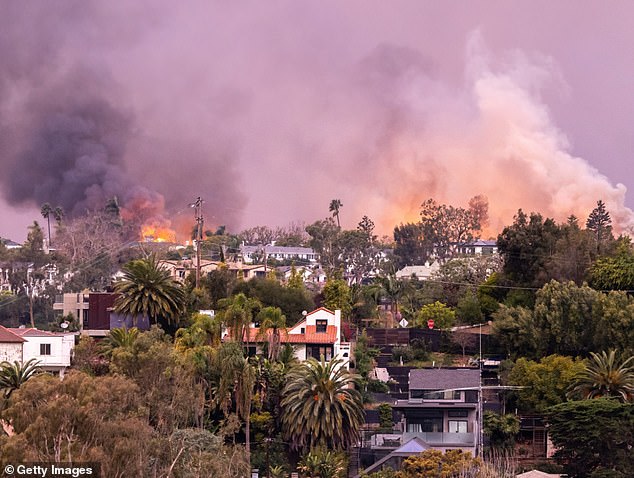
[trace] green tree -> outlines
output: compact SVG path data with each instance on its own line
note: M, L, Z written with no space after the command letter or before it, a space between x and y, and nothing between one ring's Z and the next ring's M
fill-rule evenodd
M349 317L352 309L352 301L351 290L345 280L337 277L329 276L322 290L323 300L323 306L333 311L338 309L342 311L342 317Z
M281 331L284 331L286 326L286 318L278 307L264 307L259 313L257 317L260 324L258 334L260 339L266 339L268 342L268 358L273 361L277 361L280 353Z
M343 205L341 201L338 199L332 199L329 206L329 211L331 212L333 217L335 217L337 221L337 225L339 229L341 228L340 223L339 212L340 214L340 209Z
M132 317L135 323L139 317L147 317L153 323L160 324L164 327L176 325L184 309L184 293L180 285L172 279L168 271L160 265L155 256L153 255L145 259L137 259L126 264L123 268L123 278L115 284L115 292L119 294L114 303L114 310L118 313Z
M244 358L242 349L237 342L227 342L220 346L216 358L220 375L217 387L216 402L227 417L232 402L234 404L237 417L245 421L246 449L248 457L250 453L250 423L251 407L253 396L253 388L255 384L255 372L248 360Z
M289 372L281 403L282 411L282 424L285 436L295 449L309 450L321 445L330 449L344 449L357 442L360 436L360 427L364 421L363 407L360 393L354 387L359 380L358 376L352 374L343 367L341 359L328 362L320 361L311 358Z
M517 406L521 411L531 413L543 413L546 408L566 401L566 395L569 388L574 382L576 377L585 367L581 360L559 355L550 355L538 361L533 361L522 357L515 362L508 376L507 384L523 387L512 394L517 398Z
M625 402L634 402L634 355L624 360L619 360L614 349L607 352L603 351L599 354L591 352L589 362L583 370L578 374L574 383L569 389L572 396L579 395L585 399L604 397L615 398Z
M415 320L415 325L423 328L427 326L429 320L434 320L434 328L443 330L451 328L454 325L456 317L455 311L442 302L437 301L433 303L424 305L417 313Z
M340 228L331 217L323 220L319 220L312 224L306 226L306 231L310 238L310 245L320 256L320 260L323 267L329 272L333 271L338 267L339 263L338 237L340 232Z
M256 299L250 298L242 293L238 293L231 298L220 302L220 306L224 308L222 312L222 318L223 322L230 330L231 337L236 343L241 344L246 341L248 347L250 341L249 337L251 324L255 315L261 306L261 303Z
M468 476L475 476L482 464L480 460L474 457L468 452L466 453L459 449L448 450L444 455L441 451L429 449L417 455L411 456L404 460L398 475L399 478L458 478Z
M612 470L612 475L602 475L625 478L631 475L634 465L634 405L630 403L621 403L615 400L598 399L566 402L550 408L546 414L549 430L549 435L556 448L555 458L563 464L565 472L572 478L584 478L592 476L600 476L598 472Z
M4 399L9 399L12 393L18 389L38 372L40 362L34 359L31 359L23 364L17 361L12 364L7 361L0 363L0 390L2 393Z
M336 452L328 450L322 447L312 450L301 459L298 465L298 470L303 478L345 478L347 467L345 454L341 452Z
M505 450L512 449L515 443L515 438L520 430L520 419L515 415L511 414L501 415L491 411L485 411L483 419L483 430L485 435L489 437L491 450Z
M424 238L420 224L414 223L407 223L395 227L393 232L394 242L394 252L396 267L399 269L407 265L421 265L425 263L431 254L433 244Z
M115 328L110 330L103 342L103 351L106 356L111 356L114 349L119 348L132 348L139 335L139 329L134 327L130 329L124 328Z
M625 240L620 240L615 255L601 257L594 262L589 270L589 281L591 286L598 290L619 290L630 291L634 290L634 254L631 244Z
M586 228L594 233L596 240L597 253L601 252L604 241L610 237L611 239L611 220L610 215L606 208L605 203L601 200L599 200L596 207L591 212L586 222Z

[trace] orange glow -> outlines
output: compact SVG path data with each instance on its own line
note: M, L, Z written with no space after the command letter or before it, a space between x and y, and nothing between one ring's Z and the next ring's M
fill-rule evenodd
M141 240L144 242L175 242L176 238L176 232L169 228L153 224L149 224L142 227L141 236Z

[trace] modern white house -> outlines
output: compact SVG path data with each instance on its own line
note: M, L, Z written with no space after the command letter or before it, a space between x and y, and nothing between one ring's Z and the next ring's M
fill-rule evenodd
M75 335L71 333L56 333L30 328L10 328L9 331L24 340L23 344L22 361L24 363L32 359L39 361L39 367L44 371L56 373L62 378L68 366L70 368L72 354L75 342Z
M281 332L281 344L290 343L294 348L296 358L300 361L304 361L311 357L319 359L323 356L326 361L334 359L341 359L344 367L349 368L351 349L351 344L341 340L341 310L331 311L322 307L306 314L302 321ZM263 340L259 333L259 328L251 326L249 337L251 343L262 343Z
M319 260L319 255L312 248L300 247L290 247L270 245L241 245L240 252L244 263L248 264L252 263L257 259L261 261L273 259L279 261L294 260L315 263Z

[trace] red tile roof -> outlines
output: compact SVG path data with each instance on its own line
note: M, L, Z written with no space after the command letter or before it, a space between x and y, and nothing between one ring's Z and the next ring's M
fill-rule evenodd
M10 330L0 325L0 343L22 343L26 340L14 333Z
M325 332L316 332L316 325L310 325L305 327L305 333L295 334L289 334L285 329L280 332L281 343L300 344L334 344L336 341L338 331L336 326L332 325L328 325ZM251 328L249 331L249 342L254 343L266 341L262 337L258 337L259 328ZM267 335L269 335L273 332L268 331Z
M19 336L24 337L58 336L59 335L49 331L40 330L35 328L9 328L10 331Z

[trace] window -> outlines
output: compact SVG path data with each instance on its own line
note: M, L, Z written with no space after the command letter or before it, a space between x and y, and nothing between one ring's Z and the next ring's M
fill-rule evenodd
M51 355L51 344L40 344L40 355Z
M453 410L449 410L448 413L448 417L453 417L464 418L468 417L468 410L464 409L455 409Z
M333 347L329 345L324 346L314 345L306 345L307 353L307 358L312 357L320 361L322 356L323 356L326 361L331 361L333 354Z
M467 433L467 421L457 420L449 420L448 423L449 433Z
M317 320L316 323L316 332L319 333L325 333L327 330L327 320Z

